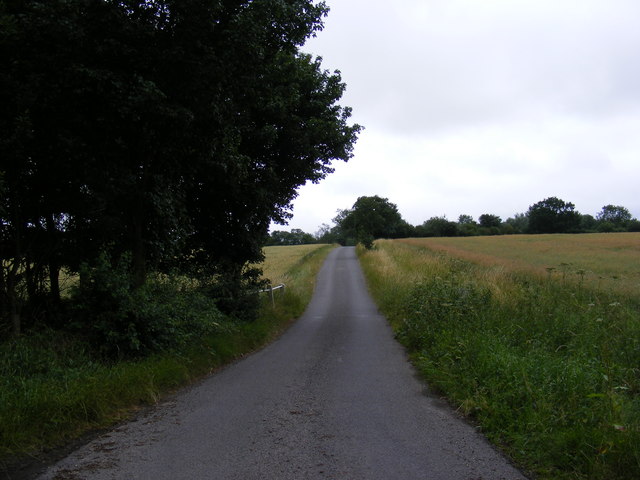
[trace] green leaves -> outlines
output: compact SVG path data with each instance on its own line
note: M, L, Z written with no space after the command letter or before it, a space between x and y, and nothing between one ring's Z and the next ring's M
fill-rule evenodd
M351 209L341 211L334 220L341 243L346 244L352 242L361 243L368 249L372 249L375 238L395 238L403 236L409 228L407 222L403 220L396 206L387 199L376 196L369 197L365 196L358 198Z
M570 202L566 202L556 197L549 197L531 206L528 211L529 225L529 229L531 233L568 233L578 228L580 221L580 214L575 209L575 205Z
M240 286L242 265L261 259L261 247L271 222L286 222L297 189L307 181L317 182L333 171L331 162L349 160L360 126L347 124L351 111L338 105L345 88L338 73L323 71L320 61L298 51L303 42L321 29L327 6L310 0L226 0L218 3L207 0L120 1L56 0L15 2L0 5L0 22L8 27L0 38L0 133L0 170L3 174L2 204L13 208L3 210L0 252L5 263L12 259L33 267L37 289L46 290L45 276L64 266L75 272L84 261L93 262L103 250L115 257L131 253L132 290L142 286L149 271L173 268L210 275L223 275ZM46 218L62 219L51 223L53 231L46 231ZM21 302L27 305L34 297L28 294ZM6 297L12 287L0 285Z

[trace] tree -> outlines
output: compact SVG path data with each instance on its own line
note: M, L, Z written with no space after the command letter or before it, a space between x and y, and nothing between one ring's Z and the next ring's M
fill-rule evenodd
M601 211L597 214L596 219L599 222L608 222L612 224L616 227L625 227L628 222L632 220L632 216L628 209L622 206L608 205L603 206Z
M640 221L634 218L635 219L630 220L627 229L630 232L640 232Z
M463 214L458 217L458 226L457 231L460 236L474 236L478 234L478 225L476 221L469 215Z
M316 243L332 243L336 242L334 233L332 233L332 229L329 224L323 223L313 235Z
M500 217L496 215L488 214L482 214L479 218L479 223L481 227L489 228L494 227L500 227L502 221Z
M47 269L51 299L59 299L58 274L62 265L78 272L80 264L108 248L116 255L126 251L132 252L139 285L144 279L145 263L170 253L166 239L176 236L177 204L171 183L176 181L175 159L170 150L184 128L178 128L179 108L172 108L172 103L152 77L162 55L154 37L159 32L151 6L129 4L126 8L121 2L74 0L53 0L49 2L6 2L0 6L11 27L0 39L0 102L4 107L0 116L0 170L5 172L8 183L2 203L12 206L3 219L5 237L3 257L8 263L20 265L18 283L26 283L29 302L33 302L38 289L46 289L45 273Z
M511 226L511 233L520 234L527 232L529 229L529 216L525 213L517 213L512 217L508 218L505 222L505 224Z
M581 232L592 232L596 231L597 226L598 222L592 215L584 214L580 216L580 228L579 226Z
M212 2L208 0L117 1L55 0L0 3L0 105L0 170L4 178L1 247L3 296L18 309L17 283L36 284L53 291L60 266L79 272L82 263L98 259L105 251L114 263L129 255L133 289L144 285L147 270L176 268L238 285L248 278L245 265L261 259L261 249L271 222L286 222L298 187L307 181L318 182L332 171L331 162L349 160L360 126L348 124L350 109L337 104L345 89L338 72L323 71L320 60L299 52L306 39L322 28L327 5L306 0L275 2L268 0Z
M270 233L269 238L266 245L270 246L281 245L299 245L316 243L316 240L313 235L309 234L300 229L293 229L289 232L285 231L274 231Z
M324 4L313 5L310 1L284 2L254 1L238 12L227 25L210 25L219 44L212 52L207 70L195 72L201 79L197 85L216 85L214 101L219 109L200 111L212 100L196 98L190 107L204 120L197 123L192 135L207 142L196 158L187 185L188 210L197 213L191 219L193 229L188 238L188 252L197 252L197 263L204 269L215 268L212 273L238 279L244 263L260 260L262 247L270 223L285 223L297 188L308 180L318 182L332 171L331 162L350 158L359 127L346 125L351 111L336 105L345 88L338 73L323 71L319 60L297 52L306 37L319 28L320 17L327 11Z
M564 233L576 230L579 225L580 219L580 214L575 209L574 204L562 200L556 197L549 197L531 206L528 211L529 225L529 231L532 233Z
M454 222L450 221L444 216L442 217L433 217L426 221L420 226L416 227L417 233L419 236L426 237L450 237L458 235L458 225Z
M399 238L406 234L410 226L402 218L396 206L387 199L376 196L363 196L358 198L351 209L339 211L338 215L334 220L339 231L342 241L348 244L350 240L361 243L368 248L372 247L374 238Z

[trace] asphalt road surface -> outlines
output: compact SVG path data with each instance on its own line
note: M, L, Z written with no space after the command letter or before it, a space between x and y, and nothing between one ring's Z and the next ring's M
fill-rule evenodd
M337 480L382 479L468 480L525 479L474 428L459 418L446 404L426 391L369 295L353 247L333 250L320 272L315 293L306 313L277 341L152 409L149 413L92 441L43 473L40 479L151 479L333 479Z

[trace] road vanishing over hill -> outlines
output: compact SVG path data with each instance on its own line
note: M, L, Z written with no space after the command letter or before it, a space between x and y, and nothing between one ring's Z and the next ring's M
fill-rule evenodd
M516 480L526 478L490 446L474 428L459 418L445 403L428 392L407 360L406 356L368 294L354 248L342 247L331 252L320 273L314 296L305 314L277 341L151 409L148 413L94 440L44 472L39 478L60 480L95 479L243 479L301 479L372 480L378 479L479 480Z

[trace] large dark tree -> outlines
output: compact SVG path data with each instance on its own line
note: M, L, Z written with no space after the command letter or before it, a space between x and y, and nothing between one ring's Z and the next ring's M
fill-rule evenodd
M0 3L0 104L0 171L4 179L2 194L2 293L11 312L20 308L16 285L24 282L48 287L53 298L60 296L55 282L61 266L75 271L105 251L115 260L126 253L131 257L132 287L143 285L148 269L176 267L205 274L220 274L239 281L244 265L261 257L260 247L272 221L285 221L297 188L307 181L317 182L332 171L331 161L349 159L359 127L347 125L350 111L337 104L344 90L339 74L323 71L320 61L298 51L308 37L321 29L327 6L307 0L223 0L118 1L114 0L10 0Z
M3 258L10 269L5 269L6 284L5 295L9 298L12 311L19 310L17 283L26 283L28 296L32 301L38 286L45 286L43 271L48 273L50 293L54 301L59 297L58 272L62 265L77 271L80 263L96 257L101 250L111 250L113 256L132 251L136 283L142 284L147 261L160 257L167 246L167 237L177 231L174 213L178 204L173 196L180 173L171 146L179 144L179 126L184 123L179 106L175 108L153 77L161 58L158 42L157 13L154 8L116 2L83 0L52 0L47 2L25 1L4 2L3 23L9 26L0 42L3 74L0 78L4 109L1 117L0 168L7 181L3 201L9 213L3 217ZM18 330L19 322L14 320L14 331Z
M580 214L576 211L573 203L564 201L556 197L549 197L531 206L528 211L528 228L531 233L565 233L574 231L578 228L580 221Z

